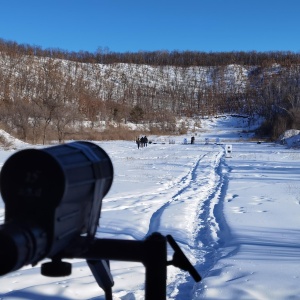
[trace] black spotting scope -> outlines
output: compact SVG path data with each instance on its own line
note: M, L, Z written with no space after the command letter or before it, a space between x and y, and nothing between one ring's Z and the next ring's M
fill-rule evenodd
M42 149L25 149L14 154L6 161L1 170L0 185L1 193L5 206L5 223L0 226L0 276L30 264L34 265L44 258L51 258L52 262L45 264L42 273L49 276L68 275L71 271L71 265L60 261L66 256L78 256L89 244L89 240L93 241L100 216L102 199L108 192L113 182L113 164L105 151L94 143L80 141L50 147Z

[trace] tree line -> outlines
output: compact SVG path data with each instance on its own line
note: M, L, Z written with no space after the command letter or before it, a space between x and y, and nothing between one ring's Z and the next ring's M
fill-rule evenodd
M112 64L116 63L143 64L157 66L165 66L165 65L182 67L201 66L224 66L232 64L236 64L248 66L258 65L263 66L277 63L283 66L287 66L300 63L300 53L289 51L274 51L262 52L252 51L246 52L242 51L220 52L182 51L175 50L171 51L167 50L128 52L121 53L111 51L106 47L99 47L95 52L83 51L76 52L55 48L42 49L42 47L25 44L19 44L15 42L5 40L0 38L0 51L15 53L21 55L29 55L69 60L84 63L91 63Z
M107 49L99 50L94 54L83 52L71 53L56 49L43 50L39 47L19 44L0 40L0 121L3 128L24 140L32 143L47 142L56 138L61 142L68 138L130 138L126 125L129 122L145 125L153 133L157 132L182 133L186 130L184 121L179 129L176 118L205 116L226 113L241 113L249 115L259 114L267 120L260 132L275 138L286 129L300 127L300 85L299 54L286 52L276 52L258 53L254 52L208 53L165 51L130 53L110 53Z

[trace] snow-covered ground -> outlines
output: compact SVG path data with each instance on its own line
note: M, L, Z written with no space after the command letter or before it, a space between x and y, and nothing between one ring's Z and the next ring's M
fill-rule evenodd
M250 124L247 119L222 117L204 120L201 124L204 128L194 133L196 144L183 144L184 136L165 138L174 140L176 144L162 143L153 144L138 150L134 142L112 141L98 143L111 157L115 170L115 176L112 188L104 199L100 224L97 233L97 237L141 240L151 233L157 231L164 235L171 234L204 279L196 284L187 273L172 266L168 266L167 298L179 300L198 299L300 299L300 152L285 145L251 142ZM0 299L6 300L43 299L104 299L103 293L96 283L89 269L84 261L78 259L73 261L73 272L71 276L60 278L50 278L40 275L39 265L34 267L28 266L0 278ZM133 300L144 299L144 267L139 263L112 261L111 268L115 283L113 290L113 299ZM16 150L0 150L0 165ZM4 220L4 206L1 199L0 206L0 220ZM15 142L14 147L20 149L28 146ZM232 153L227 153L228 145L232 146ZM192 134L185 136L189 142ZM167 250L171 257L172 252L171 248Z

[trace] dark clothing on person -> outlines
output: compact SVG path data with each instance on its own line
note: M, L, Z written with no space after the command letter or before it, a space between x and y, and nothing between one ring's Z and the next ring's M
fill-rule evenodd
M144 147L145 141L144 142L144 137L141 137L140 141L141 143L141 147Z
M136 142L138 149L139 149L141 141L140 142L140 138L138 138L137 137Z
M144 145L146 148L148 143L148 139L145 135L144 137Z

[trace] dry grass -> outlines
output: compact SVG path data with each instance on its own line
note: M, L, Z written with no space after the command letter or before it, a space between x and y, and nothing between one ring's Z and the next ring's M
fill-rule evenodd
M78 132L69 133L67 134L66 139L79 140L99 140L97 141L106 140L135 140L135 138L141 134L143 134L139 131L134 131L120 127L121 128L116 128L112 127L100 132L98 131L93 129L77 131Z

